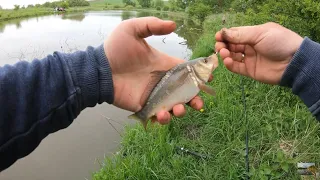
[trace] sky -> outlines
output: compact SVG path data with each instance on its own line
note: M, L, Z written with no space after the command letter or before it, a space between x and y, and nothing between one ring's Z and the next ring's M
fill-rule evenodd
M15 4L20 5L21 8L24 4L26 6L30 4L42 4L48 1L52 2L53 1L55 0L0 0L0 6L3 8L13 8Z

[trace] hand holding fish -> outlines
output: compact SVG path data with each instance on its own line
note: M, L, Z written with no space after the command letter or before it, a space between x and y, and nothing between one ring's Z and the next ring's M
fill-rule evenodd
M153 35L162 35L172 33L176 27L175 23L171 21L164 21L154 17L146 17L144 18L136 18L123 21L113 32L104 44L105 51L111 67L114 87L114 105L123 109L136 112L142 109L143 105L147 100L148 96L151 92L152 88L156 85L157 74L150 72L157 72L166 71L180 63L184 62L184 60L169 56L159 51L148 45L144 38ZM156 114L156 119L162 124L168 123L171 118L169 111L163 110ZM185 107L179 103L173 107L172 111L175 116L182 117L186 112ZM203 101L199 96L195 96L189 103L194 109L201 109L203 105ZM211 76L209 80L213 79Z
M279 84L280 81L285 69L290 62L294 54L298 49L304 39L294 32L276 23L267 23L262 25L252 26L236 27L228 29L223 29L216 33L216 43L215 47L217 52L219 52L224 61L225 66L231 71L243 75L247 76L264 83L273 84Z

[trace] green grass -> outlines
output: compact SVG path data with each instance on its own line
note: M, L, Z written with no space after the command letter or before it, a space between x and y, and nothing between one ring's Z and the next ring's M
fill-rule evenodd
M200 94L205 101L204 112L194 111L188 107L188 114L182 118L174 118L169 125L163 126L155 124L145 132L140 124L133 127L127 127L124 133L119 153L105 159L101 164L101 169L92 175L94 180L111 179L245 179L245 134L246 126L243 114L243 106L241 95L240 76L230 72L225 68L220 59L220 66L214 73L214 81L209 84L217 91L217 97L211 97L203 93ZM320 163L320 137L319 124L300 100L291 93L289 89L262 84L244 77L246 102L247 106L247 117L249 124L249 150L250 172L251 179L301 179L297 174L296 163L300 161ZM204 33L197 43L197 47L194 51L193 58L210 55L213 51L214 43L214 33L222 28L220 15L212 15L204 22ZM211 157L207 160L176 150L176 146L186 148ZM230 16L227 21L226 27L241 25L241 22Z

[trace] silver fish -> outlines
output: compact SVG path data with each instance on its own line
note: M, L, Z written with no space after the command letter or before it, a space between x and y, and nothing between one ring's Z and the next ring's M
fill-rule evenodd
M139 120L143 125L145 130L149 119L154 116L161 110L170 111L174 105L187 103L198 94L201 90L211 95L215 94L214 90L209 86L206 85L212 72L218 67L218 59L216 53L208 57L202 57L179 64L167 71L160 71L152 72L154 76L153 81L148 84L155 88L150 88L150 92L145 92L146 98L147 100L140 111L130 115L128 118L133 119Z

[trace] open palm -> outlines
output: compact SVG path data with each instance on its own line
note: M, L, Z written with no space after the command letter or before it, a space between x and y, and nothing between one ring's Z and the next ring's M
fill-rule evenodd
M162 35L172 33L176 27L175 23L171 21L164 21L154 17L147 17L143 18L139 18L123 21L112 33L104 45L106 55L110 63L114 85L114 105L123 109L135 112L140 110L147 99L147 94L146 90L148 85L153 78L151 72L158 71L165 71L180 63L184 62L184 60L169 56L159 51L148 45L144 39L145 38L152 35ZM159 123L167 123L171 117L169 112L159 112L157 116ZM180 104L175 106L173 109L173 114L177 116L182 116L185 114L185 110L184 106ZM199 109L203 106L203 102L199 97L195 97L190 103L193 108Z

